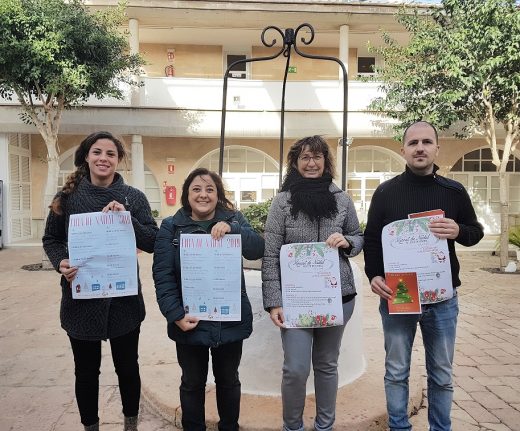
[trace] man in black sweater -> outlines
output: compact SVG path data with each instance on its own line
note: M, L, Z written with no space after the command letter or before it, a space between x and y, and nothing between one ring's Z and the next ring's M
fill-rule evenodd
M476 245L483 236L483 229L477 219L468 194L461 184L436 174L438 168L434 163L439 151L438 136L434 126L424 121L418 121L405 130L401 152L406 162L406 172L381 184L374 193L368 214L364 246L365 272L370 282L372 291L381 297L380 307L385 341L385 388L390 430L412 430L408 417L408 402L409 394L408 383L412 347L418 323L421 329L425 348L428 389L428 416L431 431L451 431L450 413L453 395L452 370L458 310L458 301L456 289L461 283L459 277L460 266L455 251L455 241L465 246ZM450 259L453 289L453 297L441 302L422 303L422 314L388 314L388 301L392 296L392 291L385 283L381 234L384 226L397 220L407 219L409 214L431 210L442 210L445 216L430 223L428 228L436 237L447 239Z

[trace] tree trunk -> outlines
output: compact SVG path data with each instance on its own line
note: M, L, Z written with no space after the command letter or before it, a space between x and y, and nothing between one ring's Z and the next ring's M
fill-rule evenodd
M46 136L45 141L48 154L47 159L48 169L42 203L42 214L45 226L46 219L49 211L49 206L57 192L59 171L59 157L56 150L57 146L57 138ZM42 251L42 269L48 269L52 267L52 265L49 260L44 251Z
M500 267L503 272L508 262L509 240L508 241L509 233L509 198L508 200L509 191L507 181L507 172L499 172L500 201L501 234L500 235Z

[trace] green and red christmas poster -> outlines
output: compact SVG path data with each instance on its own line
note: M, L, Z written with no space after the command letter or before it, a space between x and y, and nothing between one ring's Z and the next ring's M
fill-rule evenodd
M414 272L401 272L397 273L385 273L385 281L388 287L393 290L392 298L388 300L388 304L389 314L421 314L421 305L419 297L419 292L417 278L417 274Z

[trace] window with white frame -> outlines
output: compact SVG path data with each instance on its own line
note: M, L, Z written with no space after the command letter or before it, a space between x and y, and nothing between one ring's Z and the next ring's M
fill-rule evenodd
M494 212L500 213L500 199L499 195L500 191L498 174L496 171L496 167L492 162L491 148L480 148L467 153L455 163L451 169L449 176L454 179L460 182L467 188L472 200L486 206ZM509 174L507 180L509 187L509 205L511 213L520 214L520 159L511 154L507 163L506 170ZM499 157L502 158L503 150L498 149Z
M229 200L239 209L243 209L251 204L265 201L275 196L278 191L278 184L279 178L278 169L278 165L271 157L259 150L247 147L237 146L229 146L224 149L223 160L223 177L226 188L226 194ZM212 171L218 172L219 168L219 150L214 150L201 159L196 167L204 167Z

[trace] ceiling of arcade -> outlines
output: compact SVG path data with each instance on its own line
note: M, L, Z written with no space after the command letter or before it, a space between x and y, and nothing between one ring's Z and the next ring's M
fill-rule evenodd
M312 47L339 47L338 33L341 25L349 25L349 37L351 45L366 44L368 35L378 33L382 27L398 39L405 41L406 36L403 29L395 20L396 7L389 5L372 5L349 4L330 1L325 5L323 1L174 1L164 0L129 0L127 16L138 19L141 43L171 43L197 45L207 45L209 39L213 45L234 46L261 46L260 35L262 30L271 24L282 29L295 28L305 22L310 23L316 31L316 37L312 43ZM87 4L94 8L115 4L115 0L87 0Z

